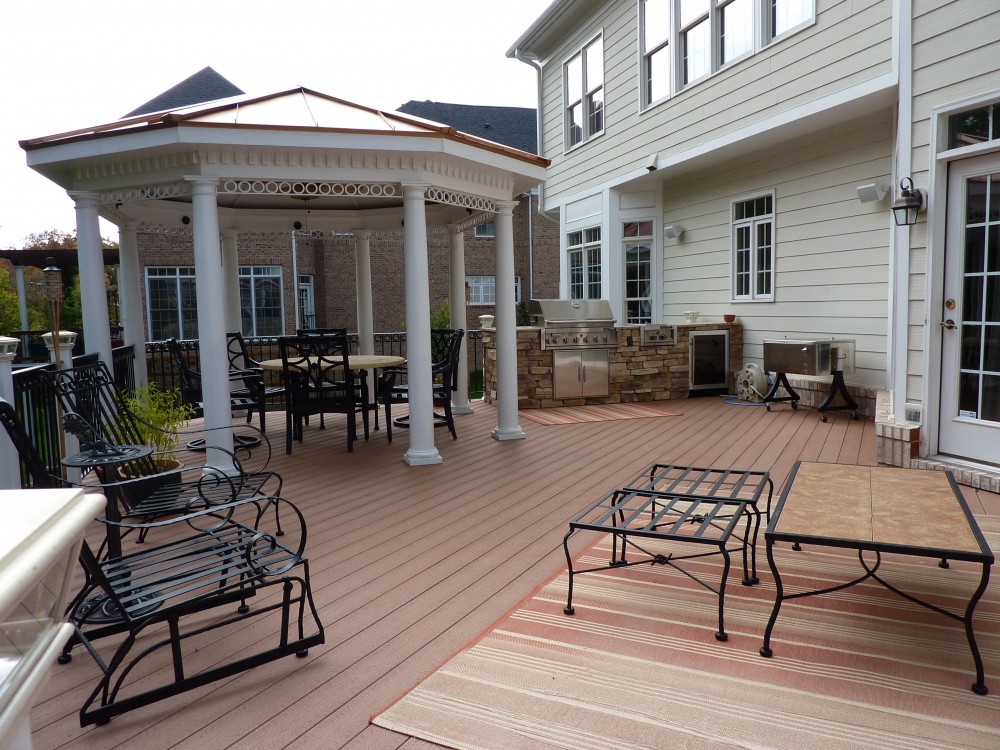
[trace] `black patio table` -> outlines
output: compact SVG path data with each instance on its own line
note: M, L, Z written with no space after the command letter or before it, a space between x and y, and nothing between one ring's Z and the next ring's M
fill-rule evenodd
M716 640L725 641L728 637L724 628L724 601L725 585L731 565L729 542L748 505L748 501L723 498L674 495L649 489L619 488L609 492L586 508L569 522L569 530L563 542L569 573L567 605L563 611L569 616L575 612L572 602L574 575L648 563L670 565L718 595L718 630L715 634ZM578 529L611 533L613 540L612 558L607 566L574 569L569 549L569 539ZM720 581L717 588L680 566L678 562L717 554L723 557L724 563ZM648 549L641 543L644 539L691 544L694 550L686 554ZM744 585L751 585L757 581L747 570L747 540L750 536L751 515L747 515L742 544L744 571ZM626 553L629 548L642 556L638 560L628 560Z

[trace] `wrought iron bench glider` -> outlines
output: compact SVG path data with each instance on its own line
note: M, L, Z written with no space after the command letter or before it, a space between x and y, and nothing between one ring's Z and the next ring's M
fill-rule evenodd
M196 509L182 516L141 524L120 524L132 528L159 528L158 538L170 529L174 534L169 540L119 557L100 561L86 542L80 554L87 580L71 606L70 619L76 630L59 660L68 663L74 645L83 644L102 670L102 676L80 710L81 726L107 723L112 717L290 655L305 657L310 647L324 643L324 632L310 591L308 562L304 555L306 528L302 513L290 502L274 497L263 503L257 497ZM185 663L185 646L195 638L191 653L206 648L207 634L217 630L229 638L245 630L248 619L265 617L277 611L277 631L250 653L242 648L232 648L232 656L192 674ZM142 661L166 649L170 655L170 667L161 667L150 674L136 668ZM124 633L123 638L108 661L103 660L92 642ZM261 528L262 521L273 522L277 512L282 515L286 532L279 542L276 532ZM226 648L212 649L213 659Z

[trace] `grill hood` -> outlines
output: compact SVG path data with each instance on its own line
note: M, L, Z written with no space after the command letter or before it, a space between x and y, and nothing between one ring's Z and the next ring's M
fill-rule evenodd
M563 325L577 326L582 324L593 325L613 325L615 321L609 301L605 299L571 300L562 299L531 299L528 308L533 325L540 327L549 327Z

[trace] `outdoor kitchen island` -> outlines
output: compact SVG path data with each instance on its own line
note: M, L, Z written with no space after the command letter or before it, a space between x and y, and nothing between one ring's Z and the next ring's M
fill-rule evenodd
M712 322L671 325L614 325L614 320L584 320L576 337L567 333L568 327L551 325L519 326L517 332L518 409L683 399L704 387L714 390L728 388L732 383L733 374L742 368L742 328L738 323ZM495 328L483 328L484 354L484 401L494 403L496 399L496 367ZM560 388L557 378L584 368L588 373L585 384L575 393L572 386ZM691 364L692 341L705 356L696 355L695 368ZM726 342L728 351L718 351L720 342ZM602 370L606 351L606 371ZM554 349L552 339L559 339Z

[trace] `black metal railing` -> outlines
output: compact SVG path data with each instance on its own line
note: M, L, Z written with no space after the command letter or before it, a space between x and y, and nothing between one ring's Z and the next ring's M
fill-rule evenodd
M51 379L44 373L54 370L54 364L49 363L14 369L13 373L14 405L19 419L34 443L49 472L55 475L61 473L62 446L57 401ZM170 356L165 342L146 343L148 379L164 389L180 390L180 376ZM116 386L121 390L131 392L135 390L135 349L132 345L113 348L112 359ZM480 330L469 330L467 334L470 379L469 398L479 398L483 395L482 380L483 361L482 334ZM375 354L406 357L406 332L401 332L375 333ZM277 337L253 337L246 339L249 355L258 361L278 358ZM89 365L97 362L97 354L91 353L72 358L75 366ZM198 341L184 341L184 349L198 355ZM357 334L351 334L352 351L357 354L358 346ZM27 474L22 467L21 476L23 486L29 486ZM267 376L280 380L280 373L268 371Z
M48 472L54 475L61 474L62 449L58 407L52 380L46 375L46 371L54 371L55 365L51 363L16 369L13 374L14 400L14 407L19 420L32 440ZM20 472L22 486L27 488L31 486L28 472L21 465Z
M170 355L166 342L151 342L146 344L148 378L163 390L179 390L181 386L180 374ZM482 334L480 330L467 331L470 392L469 398L479 398L483 396L482 379L483 363ZM406 357L406 332L386 332L374 334L374 353L378 355L388 355ZM259 361L279 358L277 337L245 337L248 355L253 359ZM198 358L199 344L198 340L186 340L179 342L183 350L192 354L191 366L200 370ZM264 374L268 384L277 385L280 381L280 373L271 371ZM358 334L349 334L352 353L358 354Z

